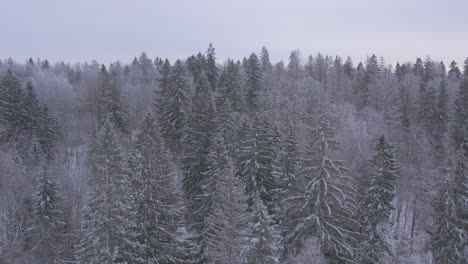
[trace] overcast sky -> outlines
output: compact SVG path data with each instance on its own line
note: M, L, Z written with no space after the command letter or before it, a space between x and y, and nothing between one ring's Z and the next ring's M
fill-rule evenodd
M273 61L287 58L291 50L300 49L303 57L320 52L330 55L351 56L356 62L374 53L385 58L389 64L398 61L414 61L417 56L424 58L428 53L434 60L457 61L460 65L468 55L468 0L462 0L243 0L72 0L0 0L0 58L12 58L21 62L29 58L46 58L52 61L81 62L95 59L101 62L109 63L118 59L127 62L145 50L151 59L157 56L173 58L184 58L199 51L204 51L211 41L214 45L221 62L229 57L239 59L253 52L259 52L263 44L267 47Z

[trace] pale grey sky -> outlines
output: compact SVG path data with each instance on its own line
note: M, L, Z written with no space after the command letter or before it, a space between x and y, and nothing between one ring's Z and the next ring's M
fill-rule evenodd
M320 52L330 55L351 56L356 62L374 53L385 58L389 64L398 61L414 61L417 56L423 58L428 54L435 60L443 60L447 63L454 59L460 64L468 55L468 0L349 0L232 0L87 0L0 0L1 11L0 18L0 58L12 58L21 62L29 58L46 58L52 61L82 62L94 59L107 63L117 60L127 62L144 51L152 58L157 56L173 58L184 58L199 51L204 51L210 41L214 44L220 62L228 57L239 58L260 50L263 45L267 47L273 60L287 59L291 50L300 49L303 57Z

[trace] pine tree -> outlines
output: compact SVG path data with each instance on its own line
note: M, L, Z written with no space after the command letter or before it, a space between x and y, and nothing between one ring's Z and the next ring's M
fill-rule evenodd
M135 225L133 229L137 243L140 263L182 263L186 253L178 237L178 228L181 224L182 212L181 203L179 199L180 193L176 186L176 174L170 160L169 154L165 147L154 119L148 113L144 118L138 133L134 148L131 154L129 165L131 175L133 196L132 203L132 211L135 216Z
M327 117L323 116L317 127L313 132L311 142L308 147L303 158L301 175L306 183L303 187L303 191L299 196L290 197L291 205L288 209L289 221L296 228L285 236L285 244L290 252L294 252L298 247L302 247L304 242L309 236L317 237L319 250L323 253L329 263L351 262L353 251L352 245L355 235L353 230L357 223L354 219L356 207L354 199L355 193L351 179L343 174L347 170L342 161L330 159L330 154L339 148L338 142L334 138L334 131Z
M42 263L62 263L63 259L62 253L63 251L62 243L63 241L64 215L61 209L61 202L63 198L60 193L60 188L49 168L50 165L45 158L42 158L40 173L35 181L33 199L33 217L34 221L32 227L29 231L34 238L34 248L36 258Z
M260 98L259 98L262 87L261 73L260 64L258 58L255 53L252 53L246 61L245 66L244 64L245 70L245 100L247 108L250 112L255 113L259 108L260 102Z
M434 229L431 235L431 242L434 259L434 263L440 264L451 263L465 263L466 259L464 252L466 249L466 242L468 239L468 225L466 221L468 214L466 203L468 196L468 142L465 141L455 152L451 161L447 176L444 178L444 182L439 194L435 202L434 207L436 215L434 225Z
M128 116L127 107L124 101L121 90L117 82L116 77L109 73L103 64L100 69L99 76L100 85L98 103L98 127L104 126L105 121L108 120L119 130L124 133L128 133Z
M365 197L361 207L361 216L362 232L366 238L363 246L361 263L376 263L385 251L389 252L391 249L385 237L385 225L389 222L391 213L393 209L392 203L395 196L396 188L396 183L399 176L399 167L396 161L394 147L386 141L385 136L380 136L377 141L375 148L375 153L371 161L373 172L366 181L367 189L365 189Z
M133 225L129 216L129 182L124 170L122 156L113 132L112 131L110 121L105 121L102 127L95 147L93 151L92 170L89 180L89 197L83 215L81 237L76 253L79 263L93 263L97 264L108 263L136 263L134 256L137 250L133 248L133 244L129 243L131 237L127 228Z
M161 92L160 102L162 102L159 117L159 121L163 137L165 138L168 145L172 150L179 151L181 150L184 131L186 127L186 123L188 103L188 91L189 87L184 66L181 60L177 60L173 66L168 80L164 78L160 80Z
M216 64L215 50L212 44L210 43L206 53L206 66L205 73L208 80L213 91L216 90L216 87L218 79L218 70Z

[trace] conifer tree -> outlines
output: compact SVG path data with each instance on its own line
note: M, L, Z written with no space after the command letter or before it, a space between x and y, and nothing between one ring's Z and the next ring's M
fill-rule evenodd
M158 81L159 91L156 91L154 104L156 112L156 116L158 117L158 122L161 127L168 126L163 122L168 120L161 119L167 106L169 103L170 79L171 70L171 66L169 60L165 58L165 60L158 69L159 76L161 76L156 80Z
M188 207L191 225L191 229L200 237L204 221L206 215L200 210L202 207L201 201L195 198L204 194L202 183L208 170L208 163L207 156L214 128L214 119L215 115L212 95L210 85L205 74L203 72L197 80L195 95L192 99L192 110L190 114L184 146L183 167L183 181L182 183L186 198L188 202Z
M260 61L261 59L261 68L264 73L272 72L272 69L273 67L271 63L269 53L266 47L264 46L263 45L261 52Z
M33 226L29 229L30 235L34 237L34 245L35 256L40 263L51 263L55 264L62 263L63 259L63 246L62 248L64 225L64 215L61 209L62 196L60 192L60 188L49 168L50 164L47 162L45 156L41 160L40 172L34 184L33 205Z
M21 86L21 83L14 73L9 69L6 73L2 79L0 83L0 123L7 129L1 137L2 141L7 141L16 136L24 130L24 119L23 104L24 92Z
M163 137L167 140L169 148L170 146L172 150L181 151L182 140L186 126L186 121L188 113L188 93L189 85L186 76L186 72L182 61L177 60L172 67L169 79L162 78L160 81L161 89L161 108L159 115L159 121ZM165 65L163 70L165 75L167 70L167 65Z
M245 100L247 108L250 112L254 112L258 110L260 102L260 98L259 98L262 87L261 73L260 64L257 55L253 52L246 61L245 66L244 64L245 70Z
M216 64L215 50L212 44L210 43L206 53L206 66L205 73L208 80L213 91L216 90L216 86L218 81L218 70Z
M203 230L200 244L201 250L206 260L210 263L226 263L221 260L231 263L236 262L239 263L242 246L245 242L247 218L247 211L245 198L242 187L234 177L232 166L227 154L224 141L221 135L217 134L214 138L208 153L208 168L202 183L202 194L195 198L200 201L201 206L199 210L207 217L204 220L202 228Z
M362 233L364 233L365 239L363 252L361 258L361 263L373 263L378 262L383 253L391 250L390 246L386 240L385 233L385 225L389 222L391 212L393 209L392 203L395 196L396 188L396 183L399 176L399 167L396 160L394 147L388 143L384 136L380 136L377 141L375 148L375 153L371 161L373 172L366 181L367 188L365 191L364 201L362 201L361 214Z
M42 150L46 156L47 159L51 160L53 157L53 151L57 140L60 134L58 123L54 116L49 113L47 106L44 105L42 113L39 117L39 124L37 125L37 129L36 134L37 138Z
M446 138L448 122L448 108L449 98L447 90L445 77L440 82L439 94L437 99L438 119L437 128L435 132L436 134L436 143L435 147L436 155L437 160L442 160L445 155L445 150Z
M178 228L181 224L182 210L179 191L176 186L176 175L167 150L164 145L155 121L148 113L143 120L129 162L130 174L132 182L132 211L135 216L135 225L132 230L140 249L139 263L182 263L186 253L183 249L183 245L178 237Z
M100 127L104 124L106 120L110 121L117 129L124 133L128 133L128 116L127 107L124 101L121 90L119 86L115 77L107 71L106 67L102 65L99 72L99 77L100 85L98 103L98 127Z
M216 101L217 108L221 108L223 104L225 104L228 99L230 103L233 111L241 113L245 111L245 105L244 98L242 94L241 84L240 79L240 72L239 65L230 59L226 62L226 66L221 75L219 84L218 95Z
M273 165L274 154L273 145L270 135L270 126L266 121L262 121L258 118L255 118L252 128L245 124L242 131L243 135L243 139L240 143L240 150L237 163L237 176L245 182L247 196L248 198L249 209L252 209L256 195L259 195L263 202L268 208L269 212L272 213L274 204L273 203L273 193L276 188L272 165Z
M28 130L32 131L36 131L38 128L40 116L42 110L38 100L33 86L31 82L28 82L26 86L25 93L25 95L23 103L25 114L25 126L26 124Z
M317 237L319 250L323 253L329 263L351 262L353 257L354 229L357 223L354 219L356 205L354 200L355 192L350 178L342 175L347 170L342 161L330 159L331 152L340 148L334 137L334 130L326 116L323 116L317 127L313 132L311 141L303 157L301 174L306 183L303 187L303 191L300 195L289 198L292 202L287 212L290 224L296 228L285 236L285 244L290 252L294 252L298 247L302 247L304 242L309 236Z
M93 151L92 170L89 180L90 191L86 206L83 215L81 237L76 253L79 262L84 263L102 264L103 263L136 263L136 255L137 249L131 241L131 235L128 231L128 226L133 226L132 220L129 216L129 182L124 170L122 156L118 144L112 131L110 121L105 121L102 127L95 147Z
M270 264L279 263L280 249L280 243L282 238L272 217L269 213L261 198L257 194L254 198L252 209L252 213L250 241L247 246L246 255L246 263L253 264Z
M468 143L466 140L465 143L459 146L456 150L450 162L450 166L441 189L434 204L435 213L436 213L433 232L431 234L431 242L434 259L434 263L465 263L466 259L466 242L468 239L468 225L466 221L468 214L468 210L466 204L468 197Z
M449 66L448 76L451 78L459 78L461 74L461 72L457 65L458 64L454 61L452 61Z
M457 93L456 98L454 104L454 113L452 125L451 129L452 147L456 148L461 144L462 144L464 139L468 136L467 132L468 130L468 78L465 78L462 82Z
M278 167L274 170L275 174L275 180L277 184L277 193L276 193L280 209L279 223L284 232L291 232L294 227L287 226L287 213L286 211L289 205L290 207L288 198L297 196L301 194L301 190L305 183L302 180L299 173L301 168L300 159L301 155L299 149L297 140L293 128L291 127L284 143L282 150L279 154L279 158Z

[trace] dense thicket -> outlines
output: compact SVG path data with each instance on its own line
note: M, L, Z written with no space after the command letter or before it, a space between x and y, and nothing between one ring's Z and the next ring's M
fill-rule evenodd
M145 52L128 64L117 62L104 66L94 62L73 65L30 59L24 64L8 59L0 62L0 263L314 263L466 263L468 248L468 58L461 67L454 61L447 66L428 57L390 66L373 54L362 62L353 62L351 58L331 57L320 53L305 57L297 50L292 51L287 61L272 62L266 47L243 58L220 61L211 43L205 52L172 61L158 57L151 59Z

